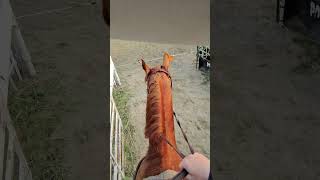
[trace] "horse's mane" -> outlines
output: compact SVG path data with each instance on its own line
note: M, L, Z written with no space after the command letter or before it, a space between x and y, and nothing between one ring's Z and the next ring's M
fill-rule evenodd
M160 78L161 74L155 74L151 81L149 85L149 90L148 88L149 93L147 97L146 119L145 136L151 140L156 140L153 142L159 142L157 141L160 137L163 131L163 129L161 121L164 117L162 108L164 107L160 105L163 103L163 101L162 96L160 88Z
M149 139L150 144L149 147L157 147L156 145L162 142L162 136L167 132L164 132L166 128L165 125L166 121L169 121L169 119L164 119L168 113L172 112L171 107L172 109L172 104L170 104L172 100L167 98L171 98L171 91L170 82L163 79L168 78L165 74L161 73L151 75L148 85L148 89L149 93L147 97L146 120L145 137ZM159 150L150 148L155 154Z

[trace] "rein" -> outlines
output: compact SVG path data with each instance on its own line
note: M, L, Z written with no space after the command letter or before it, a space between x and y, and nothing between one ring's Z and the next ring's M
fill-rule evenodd
M194 155L194 150L192 146L191 146L185 133L182 127L181 126L180 121L177 119L176 114L174 111L173 114L175 118L174 118L176 121L182 133L184 138L188 145L189 149L192 155L193 153ZM180 180L187 176L188 174L188 172L184 169L181 171L172 178L172 180ZM162 135L162 140L163 138L166 142L168 144L177 152L179 156L183 159L185 156L182 152L177 149L163 136Z
M162 66L161 65L161 69L153 70L151 69L150 71L147 75L145 79L145 80L147 83L151 74L161 73L165 73L167 75L171 82L171 89L172 87L172 79L170 73ZM180 122L177 117L175 112L173 112L174 118L176 121L183 135L184 139L187 143L191 154L195 154L193 153L195 152L193 148L190 144L188 139L182 127L181 126ZM178 155L183 159L185 156L183 153L173 146L171 142L164 136L160 135L161 139L165 141L169 146L173 148ZM188 175L188 173L184 168L183 170L176 174L171 180L181 180ZM136 170L134 177L134 180L135 180L140 166L143 161L145 158L146 157L142 158L137 167ZM149 95L149 86L147 86L147 91Z

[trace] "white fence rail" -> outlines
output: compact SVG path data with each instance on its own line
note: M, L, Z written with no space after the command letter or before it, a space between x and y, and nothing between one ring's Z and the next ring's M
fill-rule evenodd
M120 180L124 178L124 148L123 129L123 125L114 101L113 97L111 97L110 106L111 117L110 118L111 122L110 137L110 164L111 170L110 168L111 175L111 179L114 180Z
M112 96L113 88L115 86L120 86L121 84L120 79L118 75L112 59L110 55L110 96Z
M110 133L110 178L113 180L119 180L124 179L125 176L124 171L124 153L123 124L116 106L116 104L114 100L112 94L113 88L114 86L118 86L120 85L120 81L119 77L117 73L111 57L110 58L110 126L111 124Z
M0 3L0 72L0 178L3 180L32 180L32 175L22 150L14 127L12 123L7 104L9 85L10 85L13 91L17 89L14 82L14 79L21 80L22 76L21 69L29 75L35 75L35 71L31 61L31 58L23 40L20 30L17 24L9 2L9 0L1 0Z

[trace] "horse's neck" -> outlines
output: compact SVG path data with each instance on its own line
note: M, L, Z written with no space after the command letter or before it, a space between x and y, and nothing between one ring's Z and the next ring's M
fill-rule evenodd
M176 147L176 143L174 131L173 111L172 104L171 83L167 82L160 81L156 83L149 87L149 92L147 102L147 113L145 134L148 139L149 137L149 146L148 153L146 157L152 162L149 166L157 166L163 169L170 169L175 170L178 168L179 160L180 160L173 148L168 145L160 136L165 137L172 144Z
M145 134L148 139L149 137L149 143L154 146L157 145L161 145L158 140L161 140L159 136L162 136L166 138L175 145L174 126L173 118L172 97L171 86L169 86L169 83L162 80L158 80L153 83L149 88L149 93L147 99L147 108L146 123Z

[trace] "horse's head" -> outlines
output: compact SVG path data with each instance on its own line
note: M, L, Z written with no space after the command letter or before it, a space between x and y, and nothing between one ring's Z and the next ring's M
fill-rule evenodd
M171 79L170 75L168 71L170 64L170 63L173 59L173 56L172 56L166 52L165 52L163 56L163 61L162 65L151 68L147 65L143 59L141 59L142 64L142 68L144 69L146 76L145 75L145 80L147 83L148 85L152 80L152 82L159 78L164 81L169 82L171 83ZM162 72L163 73L158 73L158 72Z
M168 71L170 64L174 57L168 54L169 53L164 53L163 57L163 61L162 65L156 66L151 68L141 59L142 67L146 73L145 80L147 84L147 91L148 95L147 100L147 124L145 134L147 138L152 139L159 139L153 142L158 142L160 138L163 128L155 128L158 130L154 132L154 128L148 128L149 124L155 124L160 125L152 121L148 121L151 115L158 114L164 107L168 117L163 117L162 120L166 120L170 121L169 118L172 118L172 115L169 115L172 110L172 82L171 77ZM162 95L164 101L166 101L167 106L160 106L159 100Z
M168 71L170 64L174 57L164 52L162 65L151 68L141 59L142 67L145 72L145 80L147 83L147 90L148 94L147 97L146 116L145 137L149 139L149 146L147 154L143 161L139 164L134 178L140 180L146 177L155 176L168 170L179 171L179 162L182 160L172 147L176 147L173 115L172 94L172 84L171 77ZM171 146L166 142L170 142Z

